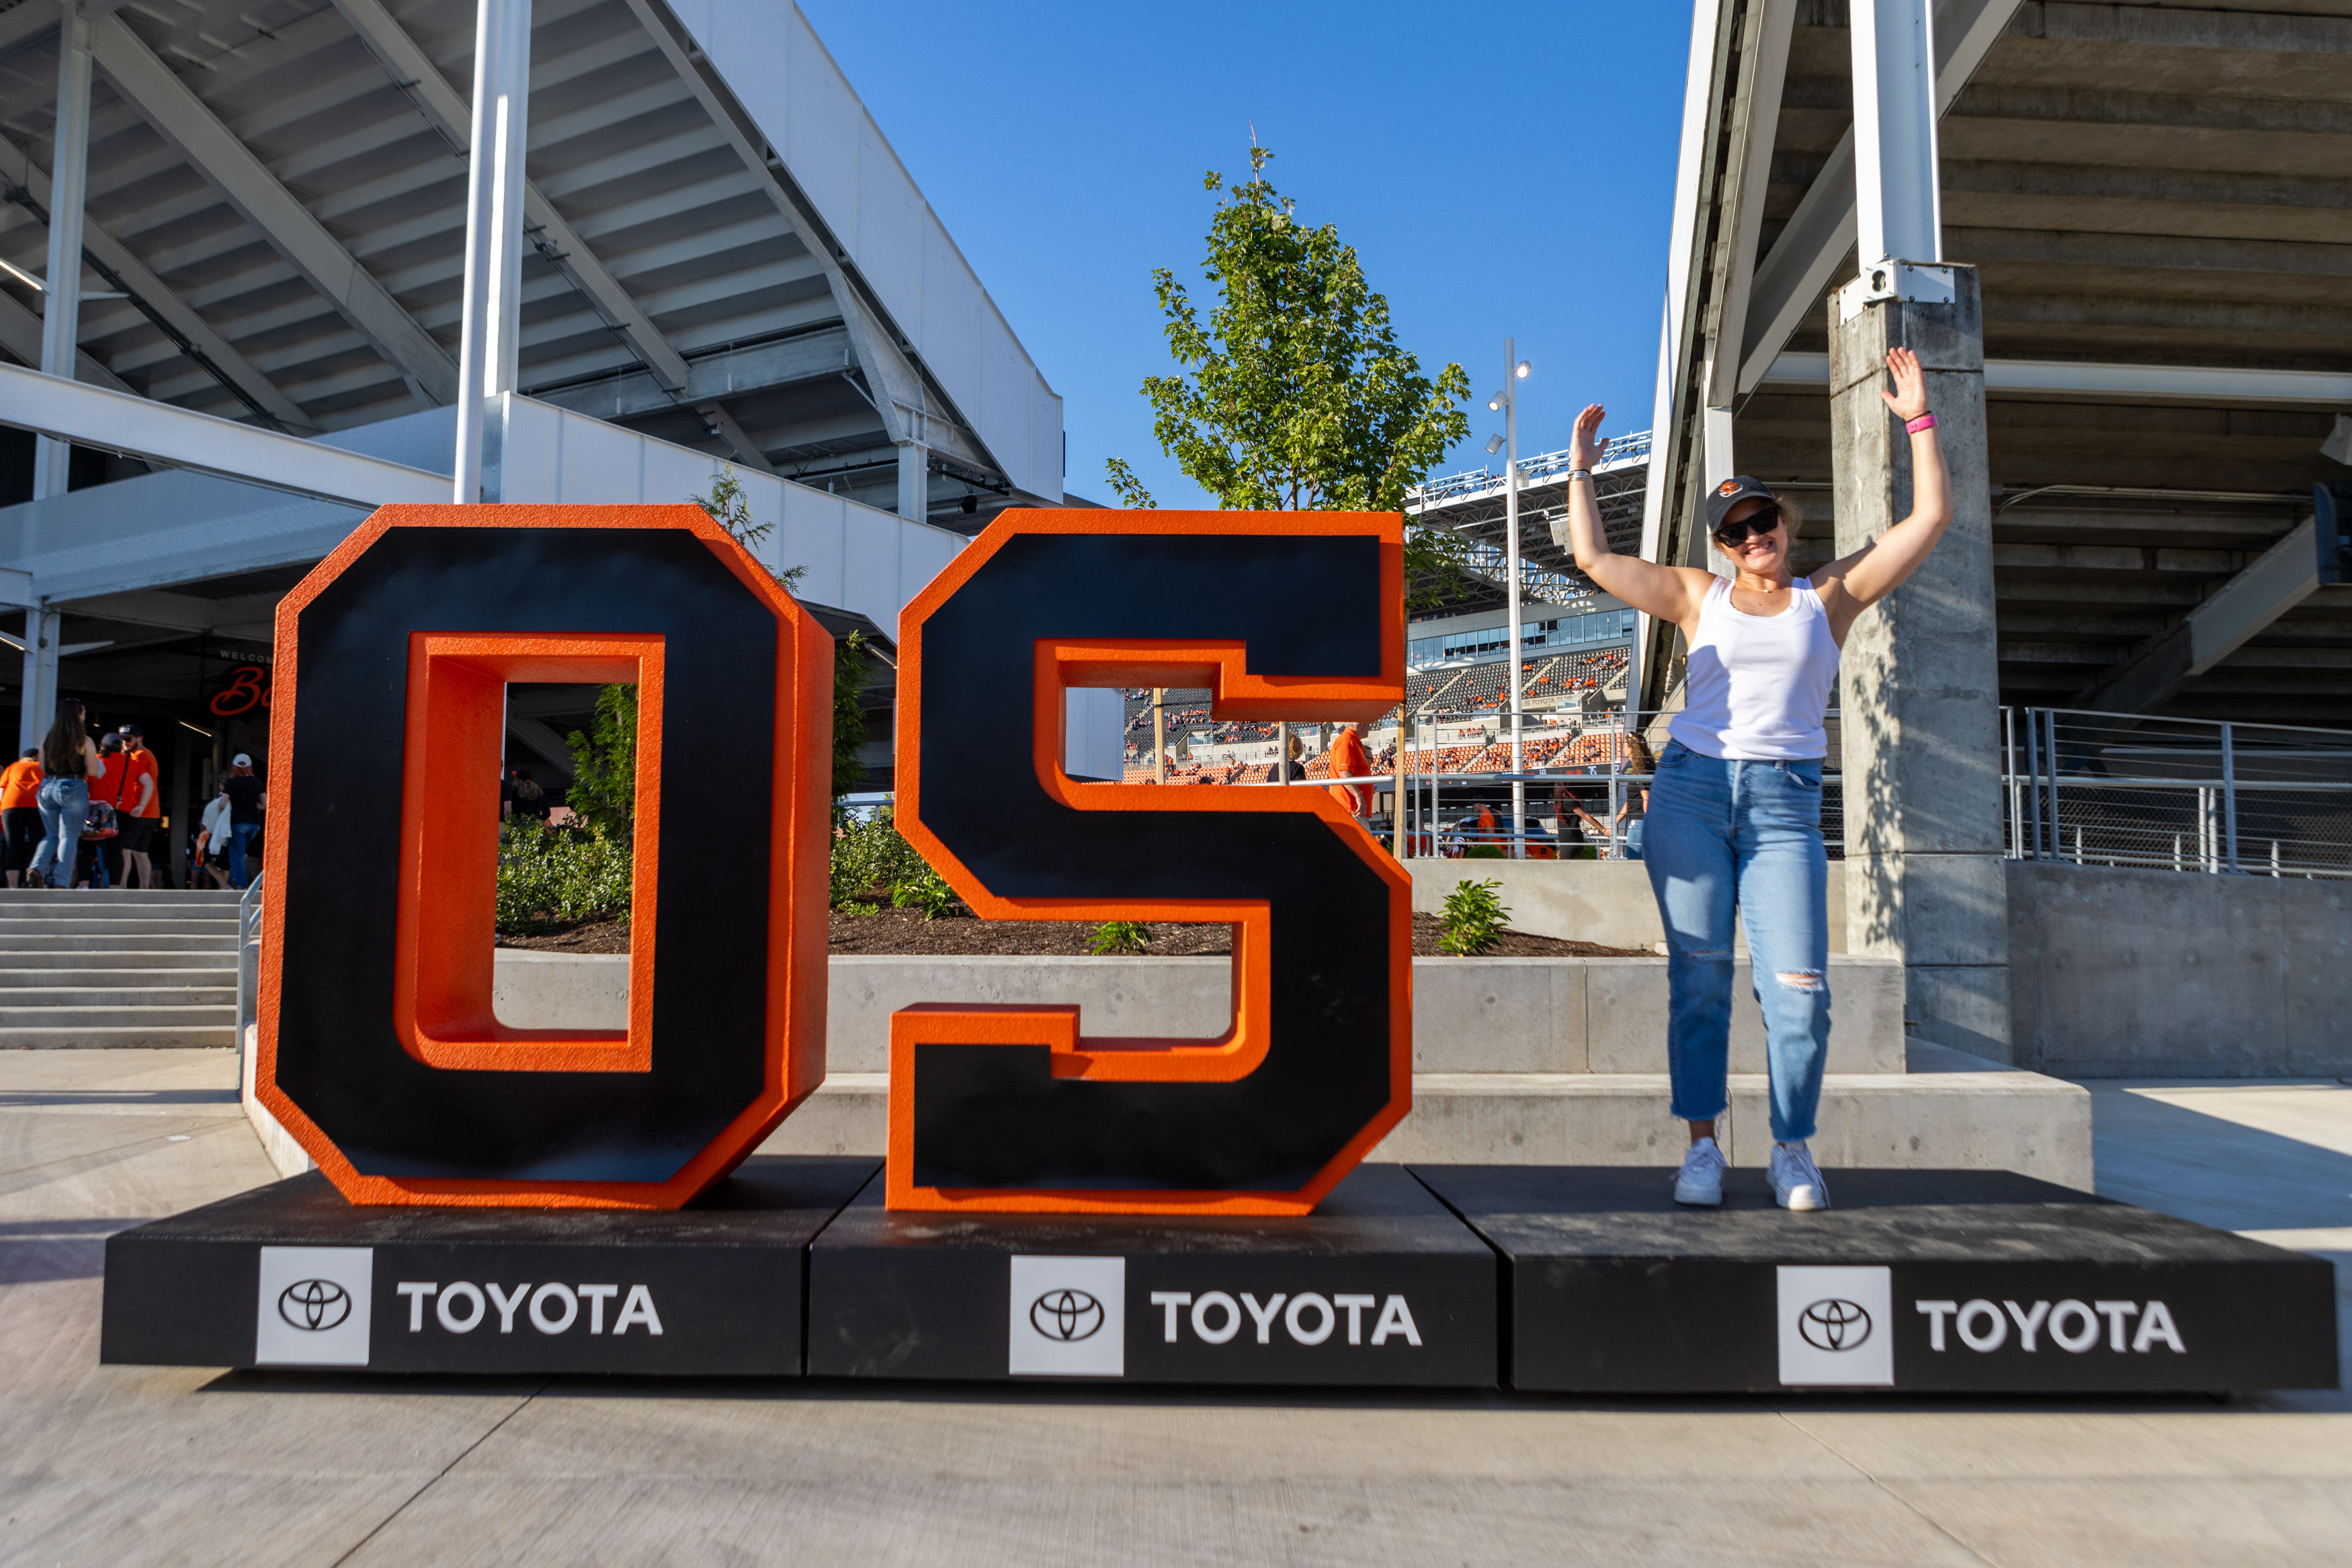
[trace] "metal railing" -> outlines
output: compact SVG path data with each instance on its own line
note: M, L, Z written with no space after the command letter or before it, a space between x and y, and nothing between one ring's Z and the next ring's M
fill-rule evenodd
M1408 492L1407 510L1417 511L1465 496L1475 495L1502 486L1505 476L1483 467L1432 479ZM1652 447L1652 432L1643 431L1608 439L1597 473L1648 463ZM1519 466L1522 486L1538 485L1570 470L1570 450L1561 449L1521 460Z
M258 973L258 956L263 877L258 872L239 898L236 927L236 1039L242 1083L246 1059L247 1028L256 1017Z
M2158 718L2078 710L2026 707L2002 709L2003 776L2008 854L2012 858L2200 873L2352 878L2352 732L2263 724Z

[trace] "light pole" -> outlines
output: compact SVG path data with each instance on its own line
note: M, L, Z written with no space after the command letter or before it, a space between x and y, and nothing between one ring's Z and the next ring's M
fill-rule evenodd
M1507 525L1506 551L1511 767L1511 858L1525 858L1526 788L1524 780L1522 645L1522 621L1516 429L1517 383L1530 373L1531 364L1516 357L1515 340L1506 338L1506 379L1502 389L1489 401L1489 408L1505 413Z

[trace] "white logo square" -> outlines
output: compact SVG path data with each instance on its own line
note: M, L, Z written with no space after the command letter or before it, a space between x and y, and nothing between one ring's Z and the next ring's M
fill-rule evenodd
M262 1247L260 1250L255 1360L258 1364L364 1366L369 1363L373 1250L364 1248Z
M1010 1259L1008 1373L1013 1375L1084 1375L1118 1377L1124 1375L1124 1258L1015 1256Z
M1786 1386L1892 1386L1894 1382L1890 1270L1885 1267L1782 1267L1777 1268L1777 1311L1780 1380Z

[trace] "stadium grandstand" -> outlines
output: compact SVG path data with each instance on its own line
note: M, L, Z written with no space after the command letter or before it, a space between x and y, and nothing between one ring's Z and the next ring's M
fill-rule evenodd
M798 589L835 627L877 631L1003 507L1064 504L1061 403L797 7L747 0L541 0L498 106L525 130L474 161L520 191L518 216L468 206L478 7L467 0L349 0L74 8L26 0L0 10L0 605L26 614L24 677L0 693L29 736L62 691L84 697L105 724L136 718L163 746L166 810L178 818L232 750L263 752L273 614L279 597L384 501L682 502L732 468L772 567L806 569ZM1073 768L1100 776L1117 768L1117 695L1073 694ZM584 715L520 712L511 753L550 784L569 775L561 732ZM461 478L459 352L471 301L496 298L480 317L486 399ZM869 752L887 763L887 722Z
M1978 268L2000 700L2007 705L2309 725L2352 725L2352 587L2323 583L2310 559L2314 483L2352 481L2352 308L2345 288L2352 236L2352 10L2336 0L2209 0L2195 5L1954 0L1935 8L1942 257ZM1693 522L1703 486L1742 471L1794 493L1807 517L1794 562L1801 572L1836 553L1827 293L1857 274L1855 131L1848 0L1760 0L1698 6L1688 127L1675 231L1645 538L1654 558L1704 564L1706 542ZM1677 677L1675 632L1658 627L1643 653L1641 706L1666 702Z

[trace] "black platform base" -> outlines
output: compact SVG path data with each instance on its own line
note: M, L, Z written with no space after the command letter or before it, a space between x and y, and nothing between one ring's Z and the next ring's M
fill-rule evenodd
M672 1375L795 1375L800 1373L808 1242L876 1171L877 1160L755 1156L691 1207L674 1212L353 1207L315 1172L112 1236L107 1245L100 1360L110 1363L239 1367L281 1365L412 1373L601 1373Z
M1147 1383L1494 1386L1498 1373L1496 1255L1399 1166L1363 1166L1347 1176L1311 1218L1250 1219L893 1214L882 1208L878 1178L820 1235L811 1249L808 1360L810 1375L941 1379L1096 1378Z
M2337 1385L2336 1290L2329 1262L2004 1172L1832 1170L1835 1209L1796 1215L1776 1209L1760 1171L1731 1172L1722 1209L1687 1210L1671 1202L1667 1173L1647 1168L1417 1166L1414 1172L1503 1254L1509 1302L1508 1382L1517 1389L1591 1392L1723 1392L1824 1388L2056 1393L2237 1391Z
M100 1359L111 1363L505 1374L552 1372L1265 1385L1442 1385L1606 1393L1736 1393L1816 1389L2073 1393L2236 1391L2336 1385L2334 1270L2327 1262L2008 1173L1832 1170L1833 1211L1793 1215L1775 1208L1759 1172L1732 1172L1721 1210L1677 1208L1663 1169L1361 1166L1305 1219L1236 1219L889 1214L875 1161L757 1156L692 1207L673 1213L352 1207L314 1174L118 1234L108 1241Z

